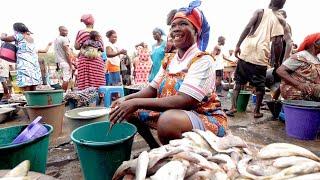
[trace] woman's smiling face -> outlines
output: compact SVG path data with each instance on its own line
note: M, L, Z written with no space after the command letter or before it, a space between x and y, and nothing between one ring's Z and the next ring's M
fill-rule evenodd
M191 22L186 19L180 18L178 18L171 22L170 34L171 38L172 36L173 42L176 48L185 50L192 46L196 41L197 37L197 34L195 29Z

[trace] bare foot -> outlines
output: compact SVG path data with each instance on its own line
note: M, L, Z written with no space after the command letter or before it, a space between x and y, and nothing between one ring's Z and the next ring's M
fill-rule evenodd
M263 117L263 114L261 113L254 113L254 118L259 118Z

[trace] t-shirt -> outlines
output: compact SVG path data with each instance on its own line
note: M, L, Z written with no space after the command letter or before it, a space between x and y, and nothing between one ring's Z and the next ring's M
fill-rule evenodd
M217 45L218 46L220 50L220 54L216 57L216 62L215 60L216 66L216 70L223 70L224 68L224 60L223 55L227 56L225 55L227 54L224 47L225 46L221 46Z
M62 36L58 36L60 37L57 37L54 43L55 55L56 59L55 57L55 62L58 63L63 62L67 62L67 55L64 49L64 46L69 46L70 42L71 41L67 38L69 37Z
M255 31L254 34L247 36L242 43L241 47L241 51L240 58L245 61L254 64L263 66L267 66L269 61L270 55L270 48L271 38L277 36L284 35L284 30L278 19L274 13L271 9L265 9L263 15L262 19L258 27Z
M112 65L119 66L120 66L120 57L118 56L116 56L111 58L107 57L107 61L109 61ZM110 47L114 52L119 52L119 50L116 45L111 43L112 42L107 42L106 45L106 47Z
M208 55L205 55L191 65L180 87L179 91L190 96L194 98L200 102L206 96L214 90L215 76L215 69L216 69L214 61L212 57ZM175 73L182 72L188 69L189 64L193 58L197 53L202 52L198 48L196 44L195 44L189 48L182 58L179 58L177 53L173 58L168 66L169 73ZM165 72L162 65L158 73L150 84L154 88L159 89L161 83L164 77L164 72Z

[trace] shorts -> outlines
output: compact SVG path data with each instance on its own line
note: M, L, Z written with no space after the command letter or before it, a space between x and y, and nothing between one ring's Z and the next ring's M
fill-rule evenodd
M120 71L116 72L110 72L106 74L107 85L121 85L122 83L121 78Z
M64 82L67 82L71 79L72 75L72 71L68 63L66 62L60 62L60 63L59 65L62 72L62 78Z
M188 116L190 121L191 121L193 128L193 129L197 129L205 131L205 127L202 121L198 115L197 116L196 112L192 111L187 111L183 110L183 112L185 112Z
M267 66L263 66L250 63L243 60L239 59L235 72L235 80L236 84L244 85L248 82L253 86L257 88L265 88Z
M216 75L216 77L223 77L223 70L221 69L222 70L217 70L215 71Z

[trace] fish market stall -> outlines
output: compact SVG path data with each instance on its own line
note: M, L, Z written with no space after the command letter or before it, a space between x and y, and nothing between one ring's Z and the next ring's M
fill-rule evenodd
M216 136L209 131L194 130L193 132L187 132L183 134L183 139L171 140L169 144L156 149L152 149L150 152L145 151L140 154L138 158L123 162L116 172L113 177L114 180L121 179L149 179L153 180L162 179L222 179L287 179L291 178L302 179L320 179L320 157L306 149L292 144L284 143L276 143L270 144L260 149L255 149L247 145L247 143L239 137L233 135L229 132L227 136L221 138Z

